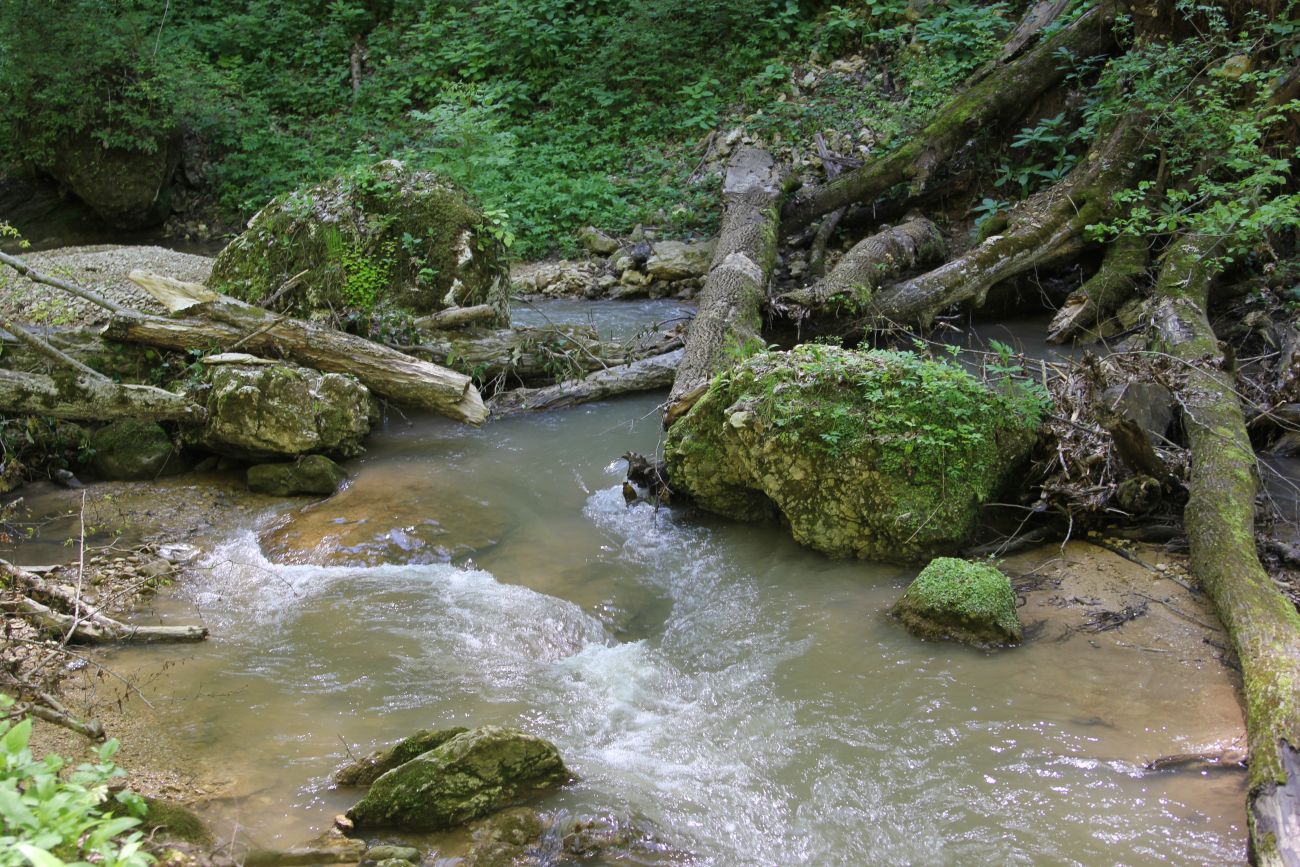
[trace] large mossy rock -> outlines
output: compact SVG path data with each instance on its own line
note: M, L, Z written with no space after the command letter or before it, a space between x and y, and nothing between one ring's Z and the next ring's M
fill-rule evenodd
M955 640L984 647L1019 644L1023 638L1023 629L1017 613L1017 601L1008 577L992 565L951 558L936 558L928 564L911 584L889 613L922 638Z
M954 365L922 359L911 353L880 351L859 352L810 343L786 352L761 352L716 378L704 396L670 429L664 450L671 482L704 509L740 520L755 521L778 513L788 521L796 541L829 554L895 562L916 562L958 548L975 530L979 506L1020 473L1036 436L1040 401L1027 387L1010 383L995 391Z
M567 781L570 776L554 744L523 732L490 725L457 735L440 746L376 778L367 795L346 814L358 830L392 828L410 831L435 831L457 826L514 804L518 799L557 787Z
M292 462L254 465L247 470L246 480L250 490L275 496L287 496L302 494L329 496L334 494L346 479L346 473L333 461L322 455L307 455Z
M285 308L303 315L318 310L345 311L388 307L415 314L426 314L450 307L491 304L500 310L501 325L508 321L509 274L496 226L462 191L433 173L411 170L396 161L385 161L356 173L275 198L251 219L247 230L228 245L215 259L210 286L250 302L271 296L292 280L295 287L281 295Z
M372 784L378 777L417 757L438 747L455 737L469 730L461 726L446 729L432 730L421 730L388 748L376 751L343 767L335 775L335 782L341 786L364 786Z
M321 373L287 364L259 365L230 364L214 366L205 394L199 394L208 414L204 424L186 434L190 442L218 453L242 459L259 460L293 457L310 453L322 453L350 458L363 452L361 443L371 427L369 390L351 377L330 373Z
M90 445L93 450L92 465L95 472L104 479L114 481L134 481L149 480L182 472L187 468L171 437L157 423L148 421L122 421L109 424L93 432L90 437Z
M159 134L153 149L107 147L92 138L66 137L55 144L52 161L45 168L109 225L121 229L138 229L161 224L171 211L170 183L181 157L180 136L175 133Z

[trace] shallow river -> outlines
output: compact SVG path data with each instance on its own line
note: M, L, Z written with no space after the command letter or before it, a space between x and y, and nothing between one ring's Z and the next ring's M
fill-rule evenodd
M424 727L494 724L519 726L555 741L580 781L542 803L575 814L608 813L644 824L668 844L708 865L1018 864L1224 864L1244 858L1243 774L1143 774L1141 760L1183 750L1241 723L1223 674L1163 652L1109 652L1084 634L993 654L914 639L883 614L915 572L871 563L835 562L794 545L782 531L623 502L619 455L628 449L653 453L660 439L656 395L495 423L475 431L436 419L395 420L371 439L367 456L350 464L351 488L276 534L270 513L230 529L207 558L201 579L181 585L170 608L199 613L213 635L203 646L118 652L114 661L125 669L180 665L149 690L169 731L195 763L234 780L231 794L203 808L217 832L280 848L304 841L355 801L357 794L330 789L328 775L344 760Z

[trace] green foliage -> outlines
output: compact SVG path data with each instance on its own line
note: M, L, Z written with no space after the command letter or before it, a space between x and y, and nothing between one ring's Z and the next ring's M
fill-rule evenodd
M110 762L119 745L112 739L98 749L99 762L80 764L64 777L65 761L55 753L36 761L28 746L33 722L28 718L15 723L0 720L0 867L61 867L66 864L106 867L146 867L156 860L142 849L143 835L135 829L144 813L144 805L138 796L124 791L115 797L132 815L113 817L105 809L109 781L125 774ZM6 696L0 696L0 709L11 707L14 702Z
M344 273L343 294L349 307L362 311L371 311L382 292L389 286L396 263L395 258L396 244L391 239L380 244L376 252L368 253L356 246L346 249L340 257Z

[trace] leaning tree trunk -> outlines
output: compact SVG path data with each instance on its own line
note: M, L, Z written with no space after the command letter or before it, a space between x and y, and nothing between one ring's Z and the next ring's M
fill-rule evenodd
M961 147L980 133L1018 117L1041 95L1059 84L1071 70L1064 58L1078 60L1112 51L1116 45L1112 30L1115 8L1111 0L1104 0L1074 23L1005 65L991 71L950 102L931 123L896 150L847 173L819 187L809 187L793 195L783 211L782 232L792 235L819 217L856 202L869 202L898 184L909 183L915 193L921 191L930 177Z
M964 254L927 273L881 290L869 306L863 327L892 322L927 324L938 312L959 303L972 302L979 307L991 286L1027 271L1077 256L1084 249L1086 226L1099 222L1112 202L1113 192L1131 180L1141 167L1136 151L1139 137L1133 125L1123 121L1099 140L1063 182L1032 196L1011 210L1006 231L989 237Z
M684 354L675 376L665 412L665 428L688 410L703 392L713 375L744 355L763 348L761 310L777 255L777 240L780 210L784 194L785 171L764 151L752 148L739 149L728 165L722 191L724 211L718 245L700 296L698 313L689 326Z
M1204 237L1180 238L1167 253L1158 279L1152 320L1155 347L1187 363L1187 373L1177 393L1192 454L1189 498L1184 514L1193 571L1210 597L1229 635L1241 665L1246 708L1249 756L1248 818L1252 859L1260 865L1300 865L1300 613L1277 589L1258 560L1254 531L1256 460L1230 372L1223 370L1224 357L1205 313L1211 278L1207 263L1215 245Z

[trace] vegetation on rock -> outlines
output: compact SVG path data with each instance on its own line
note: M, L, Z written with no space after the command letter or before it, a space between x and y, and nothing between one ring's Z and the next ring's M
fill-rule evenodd
M1016 611L1016 598L1007 576L990 564L945 557L932 560L921 572L891 609L890 614L900 620L908 629L922 638L949 639L984 647L1019 644L1023 637L1023 630Z

